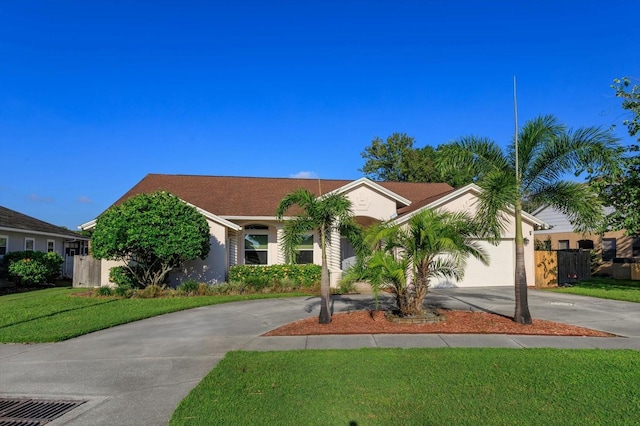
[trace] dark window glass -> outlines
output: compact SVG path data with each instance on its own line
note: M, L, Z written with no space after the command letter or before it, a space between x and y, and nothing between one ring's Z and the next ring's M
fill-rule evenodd
M616 238L603 238L602 243L602 257L603 261L609 261L613 260L616 256Z
M594 249L594 242L591 240L579 240L578 243L578 248L580 249L589 250Z
M632 243L632 256L635 257L640 257L640 237L634 237Z
M303 241L301 243L298 247L298 251L296 257L296 264L309 264L313 263L313 246L314 240L312 234L304 237Z

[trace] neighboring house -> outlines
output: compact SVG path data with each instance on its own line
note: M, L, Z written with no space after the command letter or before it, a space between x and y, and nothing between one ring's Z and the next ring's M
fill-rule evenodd
M566 214L561 212L554 208L546 206L536 210L533 215L551 226L550 230L535 230L535 239L542 242L550 240L552 250L580 249L595 250L602 263L595 273L607 275L612 275L612 266L614 258L640 257L640 237L625 236L623 231L606 232L602 235L593 233L581 234L575 232Z
M171 285L176 284L186 277L212 283L226 281L230 266L245 264L268 265L285 263L285 257L280 245L283 223L276 220L275 213L278 204L286 194L302 187L318 195L334 192L343 193L351 200L356 221L363 226L388 221L402 224L422 209L440 209L452 211L466 211L473 214L480 189L472 184L456 190L444 183L376 182L363 178L354 181L344 180L235 177L149 174L118 200L116 204L139 193L148 193L161 190L169 192L197 208L207 218L211 231L211 250L207 259L189 262L182 270L170 274ZM473 258L469 259L464 280L458 283L444 280L433 283L434 287L443 286L510 286L514 281L515 249L513 212L507 212L507 226L499 245L484 244L492 260L490 266L485 266ZM336 285L344 269L354 255L353 249L347 241L334 232L328 244L328 260L332 285ZM321 263L321 253L317 236L310 234L300 247L301 253L298 258L301 263ZM528 283L534 284L533 242L525 247L525 251ZM532 239L534 227L545 224L532 216L524 213L524 235ZM101 285L108 285L108 270L115 262L102 262ZM81 229L90 229L96 224L95 220L81 225Z
M51 224L4 207L0 206L0 260L9 252L30 250L44 252L56 252L62 255L65 260L63 267L62 275L70 278L73 274L73 256L79 254L86 254L89 239L65 228Z

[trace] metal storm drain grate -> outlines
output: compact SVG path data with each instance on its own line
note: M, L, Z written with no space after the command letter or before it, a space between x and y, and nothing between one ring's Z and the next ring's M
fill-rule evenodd
M52 400L21 398L0 398L0 426L36 426L43 425L63 415L87 401L81 400Z

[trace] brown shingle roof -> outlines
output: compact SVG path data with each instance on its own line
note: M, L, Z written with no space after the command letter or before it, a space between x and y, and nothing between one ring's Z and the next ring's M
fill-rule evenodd
M149 174L120 198L115 205L139 193L148 193L161 190L169 192L192 204L218 216L274 216L278 203L287 193L300 188L304 188L318 195L332 191L352 182L348 180L277 178L181 175ZM413 210L414 204L427 199L434 200L449 193L454 188L444 183L375 182L381 186L411 201L413 205L403 209L402 214Z
M0 227L1 227L27 231L63 236L71 238L78 238L87 239L79 234L62 227L57 226L40 220L13 210L0 206Z

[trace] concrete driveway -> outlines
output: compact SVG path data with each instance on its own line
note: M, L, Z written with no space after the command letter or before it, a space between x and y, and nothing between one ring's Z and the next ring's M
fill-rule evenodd
M319 336L280 338L259 337L264 332L293 321L318 314L319 298L294 298L251 301L197 308L156 317L79 337L61 343L24 345L0 344L0 397L24 397L62 399L81 399L89 401L49 424L90 425L165 425L179 402L215 365L229 350L305 349L327 347L347 348L368 346L381 347L433 346L566 347L640 348L640 304L611 301L536 291L529 291L530 307L534 318L553 320L607 331L629 338L573 338L530 336L528 340L518 336L479 335L347 336ZM513 288L476 288L435 290L428 296L429 302L445 307L459 309L487 310L507 315L513 314ZM372 307L372 296L348 296L333 299L334 312Z

